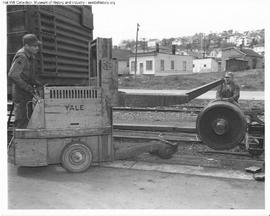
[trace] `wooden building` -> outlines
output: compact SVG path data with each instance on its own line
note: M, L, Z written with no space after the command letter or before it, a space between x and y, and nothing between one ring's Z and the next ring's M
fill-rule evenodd
M241 48L239 49L235 47L230 47L222 50L221 69L223 71L237 71L246 70L250 69L263 68L264 62L264 57L255 52L251 49Z
M123 49L115 48L112 51L112 56L117 62L117 67L118 75L125 75L129 74L129 57L131 54L131 52L132 51Z

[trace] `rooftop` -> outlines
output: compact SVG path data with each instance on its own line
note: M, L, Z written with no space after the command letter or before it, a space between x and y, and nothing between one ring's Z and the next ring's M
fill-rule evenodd
M231 50L229 49L234 49L245 54L245 55L253 57L264 57L260 55L256 52L251 49L244 48L240 49L235 47L230 47L222 49L222 51Z
M240 51L244 53L249 56L256 57L263 57L260 55L256 52L251 49L241 49Z
M112 57L117 59L118 60L128 60L130 55L131 55L131 51L130 50L118 49L113 49L112 52Z

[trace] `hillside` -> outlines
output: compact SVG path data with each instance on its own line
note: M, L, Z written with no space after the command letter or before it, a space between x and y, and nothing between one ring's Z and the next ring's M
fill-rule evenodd
M119 77L119 88L142 89L176 89L183 90L192 89L208 83L218 79L222 77L224 73L216 72L210 73L197 73L185 75L175 75L159 77L151 76L137 76L135 81L134 76L124 77ZM235 81L241 86L241 90L256 91L264 91L264 69L258 69L256 70L250 70L244 71L234 72L235 76Z

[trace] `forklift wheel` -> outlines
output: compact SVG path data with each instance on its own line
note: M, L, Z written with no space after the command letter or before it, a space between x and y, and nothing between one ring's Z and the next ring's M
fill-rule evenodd
M90 166L92 162L93 156L91 149L85 144L81 142L77 141L76 142L72 142L65 146L64 150L63 148L61 159L62 165L67 171L71 172L75 172L77 173L86 171Z

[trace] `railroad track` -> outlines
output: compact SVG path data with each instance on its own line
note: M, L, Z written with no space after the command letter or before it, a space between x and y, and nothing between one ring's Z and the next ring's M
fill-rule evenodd
M264 155L255 156L243 149L223 151L218 151L210 149L198 139L196 133L176 132L168 132L169 127L160 126L161 131L157 131L158 127L156 124L151 130L149 126L147 132L143 126L141 132L139 129L140 125L127 126L128 130L122 130L128 124L117 124L113 131L113 135L116 151L116 158L128 160L134 160L158 163L187 165L207 167L218 168L226 168L230 169L243 170L248 167L254 166L258 167L262 167L264 163ZM151 154L151 150L159 144L166 145L167 140L169 143L169 147L172 143L177 145L177 150L170 156L165 155ZM136 130L129 130L132 128L136 128Z
M169 113L167 112L176 113L192 113L197 114L205 107L201 106L196 106L190 105L186 106L182 105L174 105L176 106L164 107L159 108L157 107L153 108L145 107L147 108L141 107L113 107L113 111L133 112L164 112ZM247 108L241 108L245 115L255 115L264 116L264 110L261 108L251 108L253 109Z

